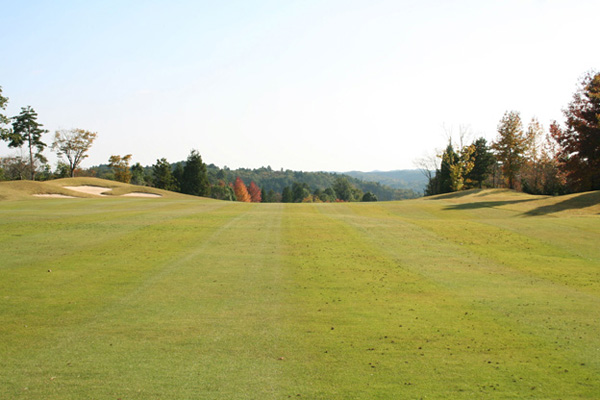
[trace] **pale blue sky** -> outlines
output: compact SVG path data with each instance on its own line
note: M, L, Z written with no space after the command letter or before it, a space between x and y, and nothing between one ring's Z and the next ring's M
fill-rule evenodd
M47 129L82 128L98 132L98 138L84 166L106 163L111 154L133 154L133 161L148 165L165 156L171 162L185 159L192 148L198 149L205 162L234 168L267 166L303 170L385 170L414 168L413 160L446 146L445 127L470 125L473 135L494 139L498 122L506 110L518 110L526 121L535 116L547 127L552 119L562 120L561 109L568 104L581 75L592 68L600 69L598 46L599 0L417 1L335 1L50 1L0 1L0 85L10 100L7 114L16 115L22 106L32 105ZM0 156L15 153L1 144Z

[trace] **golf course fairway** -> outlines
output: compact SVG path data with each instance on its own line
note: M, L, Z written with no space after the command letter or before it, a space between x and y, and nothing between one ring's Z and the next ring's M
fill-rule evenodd
M320 204L255 204L188 198L34 198L0 201L0 399L453 399L583 399L600 398L600 191L553 198L499 190L484 190L399 202Z

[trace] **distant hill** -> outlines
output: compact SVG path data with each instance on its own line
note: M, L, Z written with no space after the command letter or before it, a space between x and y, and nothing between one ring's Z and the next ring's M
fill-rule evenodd
M410 189L422 194L427 184L427 179L420 170L413 169L409 170L377 171L367 172L355 171L343 172L343 174L365 181L373 181L397 189Z
M380 201L386 201L416 198L421 196L423 192L422 190L417 191L405 188L396 188L377 182L373 180L359 179L346 174L327 172L309 172L286 170L274 170L269 167L263 167L256 169L241 168L233 170L226 168L222 169L212 164L208 164L207 169L209 180L212 184L216 184L220 178L226 182L233 182L236 177L240 177L245 183L255 182L259 187L263 188L267 191L272 190L280 194L285 186L291 187L294 182L301 183L305 183L309 186L311 191L318 189L325 189L333 186L337 177L345 177L355 186L364 192L371 192L375 194Z

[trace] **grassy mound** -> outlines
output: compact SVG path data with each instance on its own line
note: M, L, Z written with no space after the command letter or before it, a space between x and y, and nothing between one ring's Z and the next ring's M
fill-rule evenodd
M14 181L0 182L0 200L22 200L31 198L33 195L48 194L55 194L80 198L96 198L100 197L99 195L84 193L74 190L70 190L65 187L71 186L90 186L105 187L111 189L102 194L106 196L112 196L116 197L132 193L147 193L159 195L163 198L193 198L198 199L198 197L181 194L151 187L134 185L113 181L96 178L82 177L75 178L66 178L43 182L33 181Z
M428 197L424 200L440 200L449 204L448 209L465 210L483 208L493 208L518 212L525 216L535 216L559 214L563 216L570 215L589 215L600 214L600 191L596 191L560 196L541 196L531 195L506 189L482 189L478 190L471 190Z

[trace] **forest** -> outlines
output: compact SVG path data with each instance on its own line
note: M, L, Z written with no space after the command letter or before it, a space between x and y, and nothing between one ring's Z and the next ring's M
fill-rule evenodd
M197 172L203 182L200 186L206 186L201 195L223 200L244 201L245 195L242 184L250 194L255 193L249 200L255 202L317 202L354 201L383 201L407 199L420 197L421 193L411 189L394 188L380 183L360 179L344 174L332 172L310 172L286 170L274 170L270 166L253 169L245 168L231 169L226 166L221 168L213 164L200 165L196 160L200 156L197 151L192 151L187 160L168 164L167 159L161 159L151 166L143 166L136 164L131 167L123 166L124 170L129 169L130 175L124 178L115 173L114 165L106 164L92 167L79 173L111 180L118 176L121 181L141 185L145 185L190 194L198 194L185 184L185 180L198 174L183 175L188 162L200 168Z

